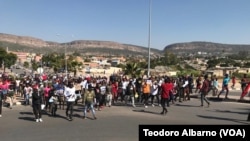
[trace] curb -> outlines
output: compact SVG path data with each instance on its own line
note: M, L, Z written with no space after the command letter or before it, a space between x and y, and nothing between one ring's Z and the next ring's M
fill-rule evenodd
M235 98L236 97L227 99L221 98L217 99L219 98L212 96L207 96L208 99L212 101L216 101L223 102L221 101L226 102L231 102L246 103L250 103L250 99L248 100L246 99L240 100L239 97ZM189 96L192 98L201 98L197 95L199 94L194 94Z

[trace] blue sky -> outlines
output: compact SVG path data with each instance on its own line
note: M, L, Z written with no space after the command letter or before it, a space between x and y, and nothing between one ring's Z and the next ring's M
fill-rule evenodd
M176 43L198 41L204 41L229 44L250 44L250 0L151 0L151 20L149 20L149 4L150 0L0 0L0 33L4 33L25 36L32 36L46 41L67 42L75 40L89 40L112 41L120 43L130 44L154 48L162 50L165 46ZM151 31L149 35L149 23L151 23Z

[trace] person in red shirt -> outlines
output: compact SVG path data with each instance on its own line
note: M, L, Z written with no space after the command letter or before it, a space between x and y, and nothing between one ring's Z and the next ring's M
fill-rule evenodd
M118 86L116 82L117 81L113 81L111 85L111 87L112 99L113 103L118 101Z
M161 91L162 89L161 93L162 107L163 108L161 114L166 115L168 111L166 107L166 103L168 107L169 105L170 92L173 88L173 86L171 82L170 78L166 78L164 81L164 82L161 86Z
M231 88L234 89L236 81L236 77L234 75L232 78L232 84Z
M247 74L244 74L242 79L241 80L240 84L241 82L241 88L242 92L244 92L246 87L247 87L247 85L249 81L247 79Z
M202 85L202 80L200 75L196 80L196 88L195 93L196 93L200 90Z
M47 108L50 109L49 100L50 96L49 98L49 92L51 89L51 84L45 83L45 86L43 90L44 94L43 97L45 105L45 109L47 112Z
M47 80L47 76L48 75L44 74L40 77L42 77L42 81L46 81Z
M1 89L3 97L3 101L5 104L7 97L9 86L9 84L7 80L3 80L3 82L1 86Z
M3 106L2 102L3 98L2 89L2 85L3 83L1 78L0 81L0 117L2 117L2 106Z
M201 107L203 107L203 101L204 103L204 99L205 101L208 105L209 108L210 103L206 97L207 94L209 89L209 83L210 83L208 79L208 77L206 74L204 77L204 80L201 88L199 92L201 95Z

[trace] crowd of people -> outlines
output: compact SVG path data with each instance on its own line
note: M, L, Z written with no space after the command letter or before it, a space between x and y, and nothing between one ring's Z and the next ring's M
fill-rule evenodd
M57 116L57 110L59 108L64 110L64 104L66 107L65 112L65 116L69 121L73 121L73 113L74 105L80 104L84 107L83 114L83 119L90 118L86 115L90 110L92 114L92 119L97 119L96 111L101 111L105 107L111 107L117 103L135 107L138 105L143 105L146 109L149 106L158 106L162 107L162 112L158 114L166 115L168 111L167 107L176 102L181 102L190 100L190 94L193 94L193 88L195 93L200 93L201 101L201 107L203 107L204 100L206 102L208 107L211 103L206 97L209 92L212 91L213 95L219 97L226 90L225 98L228 98L228 85L230 81L230 77L226 74L223 80L221 92L219 89L219 85L217 77L208 77L208 75L199 76L195 79L191 73L191 75L175 77L166 76L152 77L147 78L141 77L132 77L116 75L112 75L108 77L77 76L77 77L57 75L49 76L45 75L25 76L21 78L8 76L3 74L0 78L0 118L2 115L2 106L8 99L8 107L11 109L13 105L13 100L16 96L20 96L24 101L23 105L31 105L33 109L33 112L36 122L43 122L42 117L43 110L52 116Z

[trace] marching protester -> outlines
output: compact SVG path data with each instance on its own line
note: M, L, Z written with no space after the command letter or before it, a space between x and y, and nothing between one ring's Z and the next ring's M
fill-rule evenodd
M14 96L15 94L14 85L9 85L9 88L6 96L9 100L9 107L11 110L13 106Z
M33 90L30 84L26 84L24 88L24 93L25 105L30 105L30 97L32 96L32 92Z
M151 89L150 91L151 83L147 81L149 80L145 79L142 85L142 90L143 96L141 100L141 102L144 101L144 107L147 108L148 108L148 101L150 94Z
M213 96L216 96L218 93L219 84L218 83L218 78L214 78L213 83L212 81L213 92Z
M204 77L204 80L201 88L199 92L201 96L201 107L203 107L204 99L205 101L208 105L209 107L210 103L206 97L209 89L209 83L210 83L208 79L208 77L206 74Z
M171 82L170 78L166 77L168 78L165 78L164 82L161 86L161 91L162 89L161 94L161 98L162 110L161 114L166 115L168 111L166 107L169 106L170 91L174 88L172 88L173 86L171 83Z
M150 94L151 102L151 103L154 108L154 98L158 99L157 100L157 105L160 106L159 90L159 86L157 82L158 81L154 81L152 86L151 89L151 96Z
M43 122L42 117L41 107L42 101L42 95L39 93L38 88L34 87L32 91L32 105L36 121L37 122Z
M228 94L229 92L228 85L230 81L230 78L228 74L225 74L223 80L222 85L222 89L218 95L217 98L219 98L222 93L226 90L225 99L228 99Z
M56 89L53 85L52 88L49 92L49 104L51 116L55 117L56 115L57 108L58 96L56 94Z
M75 80L74 84L76 96L75 105L77 105L79 100L82 98L82 91L81 80Z
M169 101L173 104L175 104L175 100L176 98L175 99L176 95L175 86L176 88L175 80L172 78L170 78L170 80L172 87L171 85L172 89L170 90L170 94L169 92L170 96ZM170 106L169 104L168 106Z
M199 77L196 79L196 84L195 93L197 93L200 89L202 85L202 81L201 76L197 76Z
M112 90L112 81L109 81L107 86L107 90L106 101L106 106L111 107L113 102L113 98L111 97L113 97Z
M55 87L56 91L56 96L57 94L58 100L59 108L64 110L64 103L65 99L64 95L65 87L63 83L63 82L60 81Z
M188 93L189 91L188 96L188 100L190 100L190 94L194 93L193 92L194 82L193 78L193 74L192 73L189 77L188 75L188 90L189 88Z
M117 101L118 103L118 82L112 81L111 84L112 82L111 87L112 100L112 104L116 103Z
M246 95L249 94L250 90L250 83L248 79L247 78L247 74L244 74L242 79L241 80L241 88L242 92L240 98L240 100L243 100Z
M189 81L188 80L188 76L183 76L183 80L184 82L182 86L184 91L183 93L184 99L183 101L190 100L189 87L188 88Z
M241 82L241 87L242 93L244 91L246 87L248 82L247 78L247 74L244 74L242 78L240 84Z
M100 103L99 103L101 108L105 108L103 107L105 106L107 101L106 102L107 90L107 84L105 80L100 80L102 81L98 83L100 83L100 92L101 96Z
M66 116L69 121L72 121L73 119L72 117L73 113L73 109L76 97L75 90L75 86L74 88L73 82L69 82L68 86L66 86L65 90L64 95L66 99L67 106L66 111Z
M47 109L50 109L49 100L49 96L50 98L49 94L51 89L51 84L45 83L45 87L43 89L43 93L44 91L43 96L43 97L45 105L45 109L47 112Z
M6 103L7 97L9 86L7 80L3 80L1 85L1 89L3 97L3 103Z
M95 113L94 105L95 101L95 93L91 85L88 85L87 91L85 92L83 100L84 109L83 114L83 118L86 119L87 117L87 111L90 109L92 113L93 117L93 119L97 119Z
M3 102L2 104L3 98L3 96L1 88L0 89L0 117L2 117L2 110Z
M21 96L21 82L20 78L16 78L15 81L15 91L16 95Z
M232 78L232 83L231 88L234 89L235 89L236 79L236 77L234 75Z
M176 90L177 88L177 95L179 98L178 97L179 100L177 101L181 102L184 101L184 88L182 87L184 83L183 77L181 76L178 78L177 78L176 82L177 80L176 84L177 82Z
M135 87L133 83L133 81L131 78L126 88L126 94L124 95L126 95L125 99L125 103L128 104L128 101L131 101L133 107L137 107L135 105L135 95L136 91Z
M136 91L136 92L138 96L136 99L136 102L139 103L140 103L142 96L142 78L140 77L138 78L137 78L135 83Z

